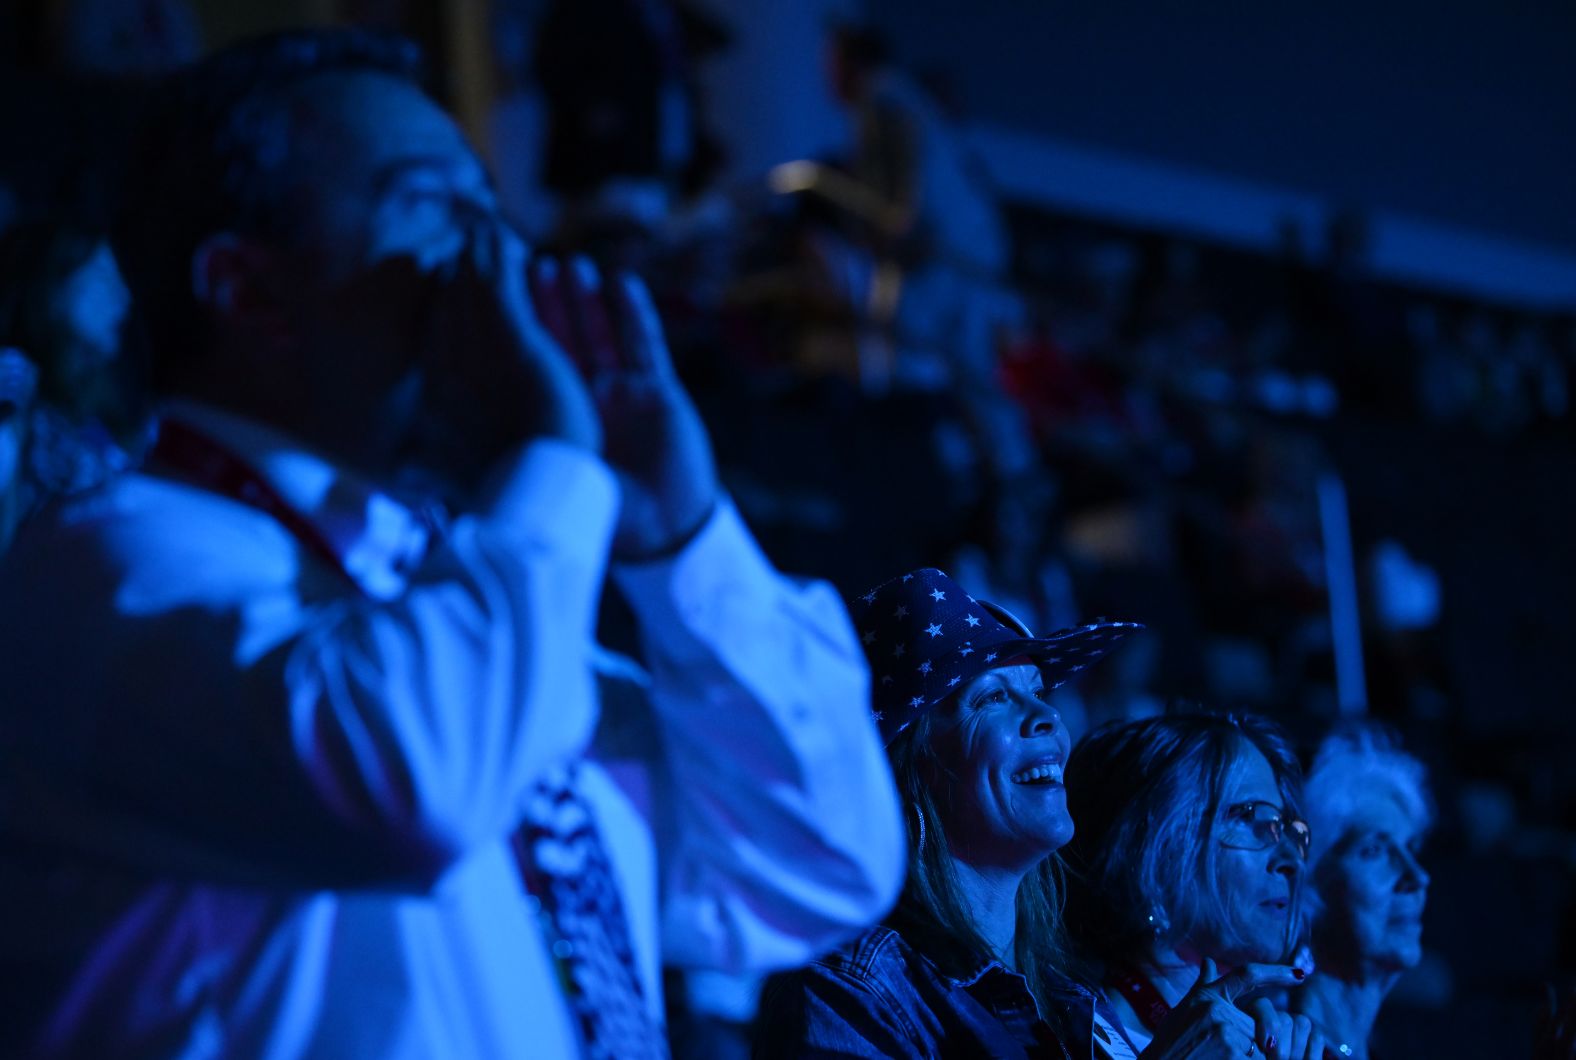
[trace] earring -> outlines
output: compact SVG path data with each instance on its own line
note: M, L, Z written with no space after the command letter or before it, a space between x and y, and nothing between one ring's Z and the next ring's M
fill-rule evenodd
M916 850L923 848L925 841L926 832L925 817L922 810L919 806L915 805L914 810L916 815L918 836L916 843Z
M1154 937L1158 939L1167 933L1170 929L1170 922L1162 906L1158 903L1152 903L1146 921Z

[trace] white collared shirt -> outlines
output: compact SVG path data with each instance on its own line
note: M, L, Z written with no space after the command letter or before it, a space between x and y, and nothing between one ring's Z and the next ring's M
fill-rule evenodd
M897 802L868 707L867 671L845 611L829 586L791 582L772 570L728 504L673 558L613 572L640 622L647 668L614 679L592 635L618 496L611 473L584 451L548 441L526 447L488 506L435 535L399 504L265 428L208 410L183 408L180 417L241 455L335 547L361 592L261 511L160 472L131 474L31 525L0 566L0 989L0 1051L79 1056L485 1058L574 1056L574 1033L507 842L532 782L553 766L586 754L599 718L598 680L642 694L614 698L581 779L622 888L646 998L661 1018L660 961L738 971L791 966L859 931L894 901L905 864Z

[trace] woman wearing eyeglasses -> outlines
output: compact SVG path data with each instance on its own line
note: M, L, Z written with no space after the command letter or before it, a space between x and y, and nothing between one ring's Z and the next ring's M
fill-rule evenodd
M1076 943L1099 964L1110 1000L1137 1045L1145 1046L1203 974L1287 964L1298 933L1298 900L1309 835L1300 815L1301 776L1288 742L1273 723L1255 716L1186 714L1111 724L1094 732L1076 747L1066 769L1068 809L1079 827L1065 853L1070 879L1065 921ZM1325 1050L1323 1036L1307 1017L1288 1015L1261 998L1237 1003L1257 1024L1256 1041L1271 1058L1320 1058ZM1293 967L1290 979L1300 981L1306 973Z
M1384 732L1367 728L1332 735L1321 747L1309 772L1306 792L1309 821L1314 828L1306 904L1318 968L1292 999L1292 1008L1307 1015L1342 1055L1365 1058L1380 1006L1400 975L1421 961L1422 919L1430 876L1418 861L1423 837L1433 821L1423 765L1400 749Z

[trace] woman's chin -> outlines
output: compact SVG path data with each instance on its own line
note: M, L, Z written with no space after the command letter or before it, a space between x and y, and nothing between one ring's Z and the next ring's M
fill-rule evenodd
M1070 817L1064 813L1046 820L1042 833L1044 838L1046 855L1053 853L1066 845L1073 838L1075 830L1074 824Z
M1016 853L1024 864L1037 862L1055 853L1067 844L1073 836L1073 827L1069 820L1062 826L1052 821L1035 822L1035 827L1021 831L1016 838Z
M1217 956L1217 963L1221 968L1238 967L1250 963L1278 964L1288 962L1286 924L1284 920L1275 921L1272 917L1269 923L1253 925L1241 947Z
M1382 952L1371 959L1371 963L1388 970L1399 972L1408 971L1416 967L1422 961L1422 948L1420 942L1405 941L1386 946Z

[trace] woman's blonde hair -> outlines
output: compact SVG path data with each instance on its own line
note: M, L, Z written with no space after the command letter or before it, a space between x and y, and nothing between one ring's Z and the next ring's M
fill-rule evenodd
M937 712L946 708L940 704L921 715L888 746L888 754L905 808L909 836L910 864L904 890L887 923L943 970L960 978L996 956L978 929L960 885L943 819L949 809L951 776L930 741ZM1023 878L1017 892L1014 964L1027 981L1042 1016L1060 1036L1063 1030L1060 1009L1050 998L1053 973L1076 980L1089 978L1074 961L1062 922L1065 889L1061 861L1054 852Z

